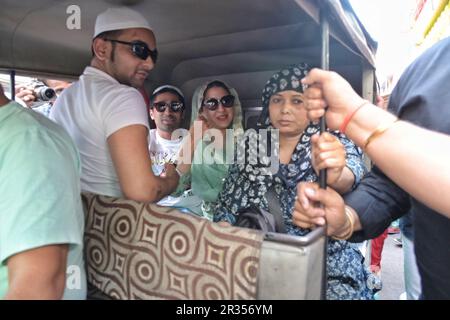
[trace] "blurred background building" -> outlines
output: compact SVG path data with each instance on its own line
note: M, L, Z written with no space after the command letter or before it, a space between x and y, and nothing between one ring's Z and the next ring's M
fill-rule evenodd
M424 51L443 38L450 36L450 0L415 0L409 2L407 1L403 2L404 9L402 13L403 17L399 16L400 21L406 17L407 21L407 26L401 31L397 40L397 48L404 56L399 59L395 66L387 70L383 70L378 75L378 79L380 86L380 92L386 102L392 90L405 68L418 56ZM396 58L387 56L382 59L391 59L395 60ZM401 1L391 1L395 3ZM385 10L389 10L388 6Z

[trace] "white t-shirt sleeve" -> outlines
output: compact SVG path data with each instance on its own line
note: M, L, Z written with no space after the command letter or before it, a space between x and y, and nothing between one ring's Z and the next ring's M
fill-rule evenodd
M116 91L114 95L110 94L104 97L102 111L102 118L104 122L105 133L107 138L112 134L122 128L132 125L142 125L149 129L148 117L145 102L142 96L136 89L130 88L121 88L121 90Z

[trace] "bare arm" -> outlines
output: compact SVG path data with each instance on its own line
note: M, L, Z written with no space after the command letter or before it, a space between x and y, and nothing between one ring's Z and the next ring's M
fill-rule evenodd
M332 188L338 192L338 193L343 194L351 190L351 188L354 183L355 178L353 173L352 172L348 167L344 167L340 176L337 181L332 184L328 185Z
M403 189L415 198L437 211L450 218L450 202L447 195L450 187L450 136L420 128L406 122L400 121L370 143L366 150L367 153L376 165L391 179ZM362 124L363 118L359 116L353 125L350 137L363 134L371 130L366 129L370 124L369 119L365 119L365 125ZM380 123L388 120L393 116L387 113L382 117L387 120L380 120L374 127ZM395 140L395 146L392 145Z
M147 137L147 128L142 125L133 125L122 128L108 137L108 143L111 155L120 183L121 188L126 198L138 201L147 202L155 202L174 191L178 183L178 175L172 166L166 166L167 170L164 177L156 177L151 169L151 161L148 150Z
M391 126L368 145L365 151L379 168L392 180L408 193L431 208L450 218L450 204L446 192L450 187L450 136L427 130L402 121ZM313 69L302 82L311 86L305 93L305 105L308 110L308 117L313 121L325 114L325 106L329 106L326 113L327 123L330 128L336 130L343 123L344 119L361 105L364 100L356 94L348 83L336 73ZM359 146L364 147L368 138L380 125L392 123L396 116L367 103L351 120L345 133Z
M22 299L61 299L64 293L67 262L68 245L50 245L22 252L7 259L9 288L5 298L13 300Z

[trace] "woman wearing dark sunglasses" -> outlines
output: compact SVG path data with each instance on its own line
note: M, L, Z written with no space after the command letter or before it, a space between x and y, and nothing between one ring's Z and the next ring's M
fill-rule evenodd
M230 91L222 82L216 81L209 83L205 89L199 110L200 120L207 123L208 127L223 130L229 128L234 116L234 109L235 97Z
M201 199L201 206L186 208L212 221L212 209L214 205L228 171L229 162L226 154L234 149L234 138L243 131L241 106L236 91L221 81L215 80L196 89L193 97L192 106L190 136L184 143L180 158L181 162L176 169L184 176L180 179L180 183L186 184L186 180L190 179L192 195ZM194 127L194 123L200 129L200 134L196 133ZM227 142L227 129L234 130L228 133L229 137Z

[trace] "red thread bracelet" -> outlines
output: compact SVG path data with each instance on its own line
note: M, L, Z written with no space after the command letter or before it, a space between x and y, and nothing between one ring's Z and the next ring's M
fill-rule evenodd
M351 120L358 110L359 110L364 106L367 104L370 104L370 102L366 100L364 100L364 102L357 107L353 112L347 115L340 127L339 130L341 133L345 134L345 131L347 127Z

